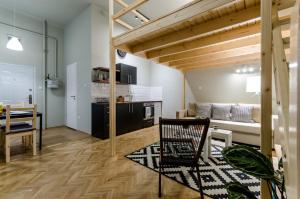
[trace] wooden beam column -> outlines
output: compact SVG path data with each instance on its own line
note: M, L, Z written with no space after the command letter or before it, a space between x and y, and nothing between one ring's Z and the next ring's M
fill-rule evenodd
M272 152L272 91L272 0L262 0L261 3L261 152L265 155L271 158ZM268 185L266 181L262 181L261 186L261 198L266 199L270 199L271 197L269 190Z
M113 0L109 0L109 34L110 38L109 42L110 48L110 70L109 75L110 87L110 91L109 112L109 123L110 137L111 155L114 156L116 155L116 146L115 142L116 132L116 99L115 94L116 80L115 82L116 76L115 78L116 74L115 53L115 48L113 44L113 38L114 22L113 18L114 8L114 2Z
M186 107L186 72L183 71L182 74L183 72L183 85L182 100L182 109L185 109Z

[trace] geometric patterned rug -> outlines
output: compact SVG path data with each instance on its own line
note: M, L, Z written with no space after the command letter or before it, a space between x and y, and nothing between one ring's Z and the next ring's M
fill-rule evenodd
M199 167L202 183L204 194L212 198L217 199L225 199L229 197L225 188L225 184L232 181L237 181L247 186L258 198L260 194L260 181L256 178L246 174L238 170L234 169L225 162L222 157L221 152L224 147L224 143L220 141L212 140L212 154L209 158L208 162L201 161ZM159 154L160 147L158 142L138 150L126 156L129 159L146 167L158 172ZM187 167L173 167L169 168L164 168L164 175L169 178L174 180L179 183L197 191L199 191L197 183L197 177L196 172Z

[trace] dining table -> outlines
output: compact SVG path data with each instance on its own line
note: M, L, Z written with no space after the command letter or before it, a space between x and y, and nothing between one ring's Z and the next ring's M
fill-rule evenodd
M39 150L42 150L42 138L43 124L42 126L43 122L43 117L42 113L38 112L37 111L37 116L39 119ZM14 111L16 112L11 112L11 116L9 117L13 118L17 118L32 117L32 112L18 111ZM4 111L3 113L0 113L0 121L6 119L6 115Z

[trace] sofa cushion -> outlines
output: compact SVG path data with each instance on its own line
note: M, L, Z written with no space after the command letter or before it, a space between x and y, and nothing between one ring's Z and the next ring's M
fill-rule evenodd
M211 118L211 113L212 105L210 104L197 104L197 112L196 116L200 118Z
M229 130L237 132L241 132L246 133L260 135L260 131L261 127L260 123L252 123L236 122L232 121L216 120L211 120L210 123L211 126L216 126L221 129Z
M252 115L252 119L254 122L261 123L261 105L259 104L247 104L239 103L239 105L244 105L253 106Z
M212 119L219 120L230 120L230 117L231 105L227 105L213 104L212 107Z
M252 120L258 123L261 123L261 109L260 105L254 105L253 107L252 116Z
M233 105L231 108L231 120L234 121L239 122L243 122L252 123L253 122L252 118L252 114L253 106L247 105Z
M196 103L189 103L188 110L188 117L192 117L196 116L196 113L197 107Z

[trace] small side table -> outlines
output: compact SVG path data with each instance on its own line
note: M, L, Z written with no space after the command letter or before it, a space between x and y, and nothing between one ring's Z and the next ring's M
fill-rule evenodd
M232 144L232 131L229 130L217 129L210 128L210 135L209 133L207 138L208 148L208 156L212 155L211 154L211 141L212 137L220 139L224 139L225 141L225 147L233 145Z
M207 135L203 148L203 160L204 162L208 162L208 157L210 153L211 141L211 130L209 129L207 133Z

